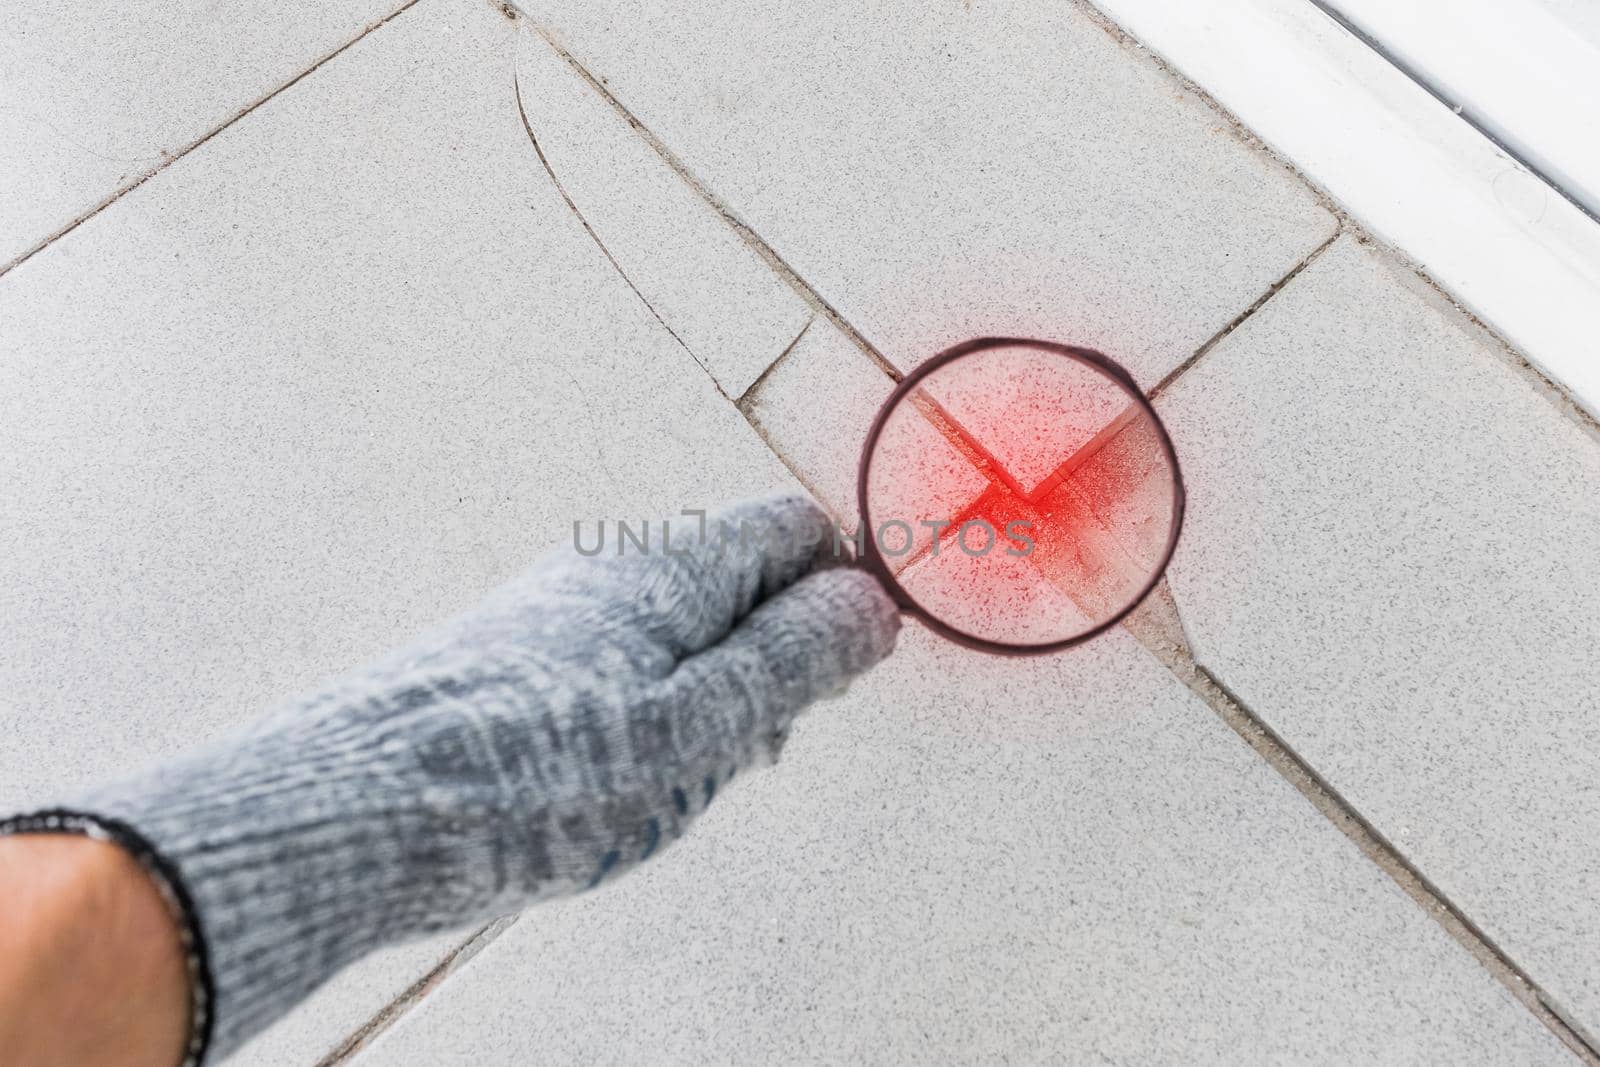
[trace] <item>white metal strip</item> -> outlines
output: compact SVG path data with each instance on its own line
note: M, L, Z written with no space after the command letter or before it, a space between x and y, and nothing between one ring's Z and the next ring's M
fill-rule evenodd
M1322 0L1322 6L1329 7L1384 49L1417 78L1582 205L1592 218L1600 217L1600 38L1589 39L1582 25L1535 1L1509 5L1502 0Z
M1306 0L1095 0L1103 12L1200 86L1343 205L1355 219L1411 256L1460 301L1503 333L1549 376L1563 384L1593 414L1600 410L1600 227L1400 71Z

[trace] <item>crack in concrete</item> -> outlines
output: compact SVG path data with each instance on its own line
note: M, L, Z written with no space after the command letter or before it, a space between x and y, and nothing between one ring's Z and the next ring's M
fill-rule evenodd
M522 125L540 163L555 189L578 222L618 275L668 334L704 369L709 370L704 362L682 339L632 280L584 214L557 175L532 127L522 96L520 78L520 61L513 61L513 86L515 102ZM517 50L520 54L521 38L519 34Z
M816 319L814 314L809 316L797 334L767 366L736 400L736 407L753 423L749 409L750 404L754 401L756 392L768 379L783 360L794 350L809 331Z
M897 382L904 376L865 336L793 269L771 245L740 218L706 186L668 146L621 102L600 79L595 76L562 45L549 30L525 16L525 23L541 36L563 61L606 101L657 154L668 167L696 193L744 242L818 314L824 316L837 327L893 381Z
M672 327L632 279L605 243L560 179L533 128L521 90L519 59L513 65L513 85L516 104L523 128L545 172L568 208L612 267L662 327L705 370L720 394L737 406L770 374L772 370L795 346L808 330L816 316L809 317L796 335L750 385L737 396L730 395L708 365ZM582 74L568 55L538 28L533 28L562 60ZM522 21L514 10L502 4L499 8L514 21ZM607 94L601 91L602 99L615 108L615 101ZM704 200L704 192L691 183L690 188ZM599 88L593 79L585 76L584 80L592 87ZM519 34L517 46L518 57L522 47L522 38ZM724 213L712 205L721 219L727 220ZM674 173L681 181L685 176L674 167ZM771 260L763 256L763 262L772 267ZM630 127L639 129L630 116ZM774 268L780 277L790 280Z

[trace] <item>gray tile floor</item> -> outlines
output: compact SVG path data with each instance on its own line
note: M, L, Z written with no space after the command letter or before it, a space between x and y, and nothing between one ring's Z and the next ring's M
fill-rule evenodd
M4 30L0 32L0 175L4 175L4 195L0 195L0 269L89 213L118 191L130 188L274 90L292 81L362 31L407 6L406 0L358 0L332 5L306 0L237 5L221 17L187 0L151 0L136 4L102 4L74 11L30 1L7 5Z
M573 6L534 0L525 9L613 92L730 213L750 226L838 312L902 370L953 342L990 333L1063 336L1116 353L1139 379L1153 385L1334 233L1335 219L1281 165L1245 146L1226 121L1150 63L1136 59L1074 3L829 4L825 10L773 0L715 0L687 21L669 6L637 1Z
M1595 671L1600 435L1565 411L1511 355L1381 249L1365 247L1291 174L1072 4L839 6L827 17L766 1L684 12L620 0L532 15L595 85L523 21L468 0L423 0L369 32L386 11L240 10L226 79L203 78L218 16L160 4L115 64L30 0L23 62L0 66L0 86L34 110L1 110L18 190L0 226L0 728L0 802L10 807L205 739L464 604L586 517L663 513L798 480L848 515L859 436L891 377L949 340L982 330L1034 331L1102 345L1152 386L1204 349L1159 395L1188 470L1193 510L1170 584L1189 650L1157 659L1124 632L1053 660L1011 663L960 652L911 629L897 658L797 729L781 768L748 780L679 847L612 889L521 917L433 986L389 1008L472 932L366 960L243 1052L236 1063L315 1063L363 1034L359 1063L994 1061L1567 1062L1599 1029ZM48 113L64 139L178 158L9 271L3 264L144 173L75 162L36 119L74 48L123 111L70 100ZM520 84L527 117L588 230L544 171L516 104Z
M730 397L741 397L813 317L809 305L778 276L764 267L760 257L689 184L682 182L655 149L536 32L524 32L518 40L515 96L552 174L607 254L621 264L641 297Z
M1121 632L1074 655L1018 663L958 651L923 631L910 631L896 658L796 728L793 753L639 878L549 912L531 912L357 1060L365 1067L463 1062L641 1063L1238 1062L1241 1051L1262 1062L1560 1062L1561 1045L1178 681Z
M1600 743L1600 679L1594 658L1600 595L1600 456L1595 437L1561 414L1496 348L1426 288L1350 238L1343 238L1177 382L1161 402L1194 480L1190 526L1170 578L1197 655L1585 1026L1600 1030L1600 898L1589 891L1600 871Z

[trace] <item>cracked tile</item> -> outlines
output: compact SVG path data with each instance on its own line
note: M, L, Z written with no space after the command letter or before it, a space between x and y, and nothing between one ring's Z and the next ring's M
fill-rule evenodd
M518 47L517 79L524 115L553 176L642 298L715 378L729 397L739 398L797 337L812 315L810 307L772 269L536 31L524 24Z
M1125 606L1164 551L1170 530L1171 488L1168 469L1148 420L1135 418L1125 391L1053 355L1003 347L980 359L951 365L926 381L924 394L938 400L941 431L913 404L898 410L883 427L872 486L875 523L883 548L915 599L958 628L980 634L967 623L1021 613L1028 617L1022 629L1008 630L1014 640L1035 644L1077 633ZM855 497L861 443L891 388L889 379L832 324L821 319L750 395L744 408L772 446L853 530L858 519ZM922 561L934 537L923 521L943 522L951 554L955 531L966 517L988 523L990 531L1006 531L1013 520L1053 531L1048 547L1025 563L1006 558L993 567L965 558ZM1014 491L1034 490L1026 502L990 482L995 470ZM1000 604L1034 605L996 614ZM1064 456L1079 459L1075 468L1061 462ZM947 433L967 442L958 449Z
M902 370L956 341L983 334L1043 336L1103 348L1148 387L1191 354L1333 233L1336 221L1284 167L1238 140L1222 118L1144 57L1122 47L1074 4L792 4L774 0L722 0L684 12L631 0L571 5L525 0L520 6L555 34L726 205Z
M895 383L841 331L824 317L818 316L790 352L768 374L744 401L746 412L779 455L784 457L851 531L857 523L857 476L862 446L877 411L892 391ZM973 489L982 489L982 479L974 480Z
M660 515L794 483L749 425L613 271L545 178L519 119L511 87L515 27L488 5L425 0L0 280L0 618L0 808L16 809L203 742L453 613L572 533L573 521ZM266 1061L312 1063L435 962L426 950L402 950L357 972L261 1039Z
M8 3L0 39L0 174L5 175L5 193L0 198L0 267L303 71L377 21L402 7L405 0L359 0L331 5L310 0L220 6L173 0L75 6L36 0Z
M1456 943L1164 669L1121 632L1065 656L1020 661L964 652L909 626L896 657L799 721L778 767L739 779L691 833L644 869L590 896L530 911L355 1060L356 1067L406 1067L458 1061L493 1067L539 1061L658 1064L1019 1062L1216 1063L1572 1063L1564 1048Z
M1582 1025L1600 1033L1600 900L1600 682L1594 653L1600 595L1600 445L1510 368L1493 341L1387 258L1344 237L1159 398L1190 476L1190 521L1169 577L1196 655Z

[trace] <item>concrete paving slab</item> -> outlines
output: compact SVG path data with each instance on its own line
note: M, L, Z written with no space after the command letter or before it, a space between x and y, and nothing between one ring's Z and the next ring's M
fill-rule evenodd
M1151 386L1251 304L1334 232L1335 221L1285 168L1240 141L1230 124L1147 58L1123 47L1076 5L1014 2L795 5L777 0L716 0L684 12L636 0L575 5L523 0L519 6L552 32L720 200L902 370L959 339L993 333L1044 336L1103 348Z
M738 398L789 347L812 316L811 308L738 234L537 31L524 24L518 43L517 83L523 112L554 177L620 268L673 333L707 369L730 397Z
M896 655L835 704L824 704L799 721L779 767L737 780L693 831L667 854L602 892L531 911L354 1060L360 1066L556 1063L1357 1063L1570 1062L1563 1046L1389 880L1129 637L1118 632L1066 656L1018 661L967 653L910 626Z
M0 34L0 175L4 175L4 194L0 196L0 268L104 200L360 34L363 29L404 6L405 0L357 0L333 5L310 0L220 6L175 0L67 5L38 0L7 3L4 32Z
M1600 1033L1600 897L1600 677L1594 659L1600 609L1600 442L1540 394L1487 337L1408 273L1351 239L1343 238L1183 376L1161 399L1189 477L1190 519L1170 579L1197 656L1318 771L1590 1033Z
M796 344L744 400L745 411L775 451L794 467L840 520L853 531L857 518L857 475L861 449L875 414L894 388L894 382L827 318L815 318Z
M13 810L203 742L465 606L585 521L662 515L794 482L755 432L614 271L550 185L525 134L512 93L515 26L489 5L425 0L0 280L0 561L0 808ZM362 1011L350 1011L294 1047L332 1048Z

